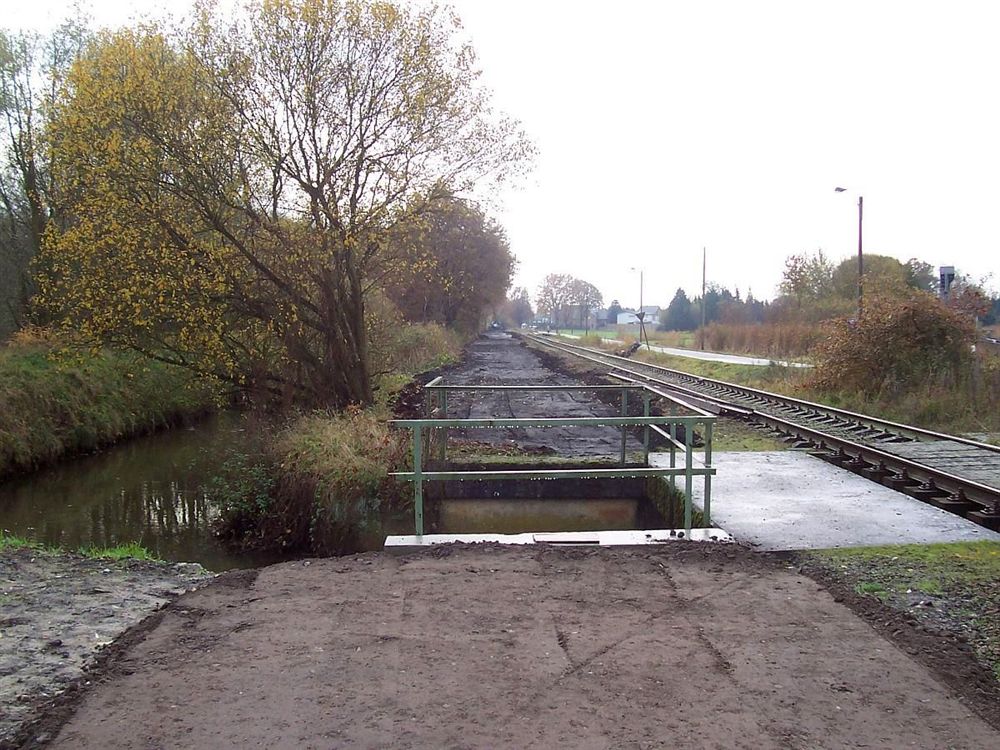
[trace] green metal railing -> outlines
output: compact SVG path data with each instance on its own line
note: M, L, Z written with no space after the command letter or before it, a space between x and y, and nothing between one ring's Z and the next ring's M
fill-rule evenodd
M413 471L392 473L396 478L413 482L415 536L424 534L424 482L431 481L498 479L528 479L658 477L668 478L674 489L678 477L684 476L684 528L689 536L692 526L692 498L694 477L704 478L703 513L705 525L710 526L711 508L711 478L716 472L712 465L712 436L715 416L670 394L638 382L627 382L620 385L519 385L491 386L445 385L439 376L425 386L425 419L392 420L395 426L411 430ZM447 460L447 435L450 428L474 429L564 426L615 426L621 428L621 445L618 468L581 468L506 470L470 470L424 471L425 447L431 449L431 435L438 435L437 456L441 464ZM448 393L459 391L473 392L552 391L595 391L612 390L620 393L621 416L570 418L510 418L448 419ZM643 427L643 458L641 467L626 467L626 446L628 429ZM650 431L656 431L668 442L670 454L669 466L649 466ZM702 425L704 440L704 457L700 467L696 466L693 441L695 425ZM628 416L628 393L639 390L643 403L643 417ZM651 416L651 402L654 397L670 403L670 415ZM678 426L683 426L684 441L678 439ZM683 466L678 466L678 457L683 457ZM684 410L690 414L678 414L678 410Z

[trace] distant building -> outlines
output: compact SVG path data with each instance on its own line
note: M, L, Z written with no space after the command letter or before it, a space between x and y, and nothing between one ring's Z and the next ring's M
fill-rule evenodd
M644 322L648 325L658 323L661 309L659 306L643 306L641 309L644 314ZM618 314L617 325L639 325L639 319L637 311L625 310Z

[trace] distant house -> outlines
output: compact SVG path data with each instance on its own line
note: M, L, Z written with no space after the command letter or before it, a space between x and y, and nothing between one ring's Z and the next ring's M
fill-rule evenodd
M618 314L617 325L639 325L639 319L637 311L625 310ZM660 306L643 306L641 309L644 314L644 322L648 325L658 323L660 314Z

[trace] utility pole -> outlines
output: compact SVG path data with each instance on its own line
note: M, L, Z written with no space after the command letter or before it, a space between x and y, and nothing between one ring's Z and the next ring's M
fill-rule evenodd
M636 316L639 323L639 328L637 340L640 345L645 335L644 320L645 314L643 308L644 269L640 267L630 267L630 270L639 272L640 276L640 288L639 307ZM647 350L649 347L648 336L646 336Z
M863 196L859 195L858 206L858 281L857 286L858 308L858 317L859 323L861 318L863 310L863 234L862 230L863 214Z
M863 311L863 203L863 195L859 194L858 203L858 269L857 292L857 317L859 322ZM848 188L840 187L835 187L835 192L839 193L846 192Z
M707 257L706 249L703 245L703 272L702 285L701 306L700 349L704 350L705 344L706 308L706 279Z

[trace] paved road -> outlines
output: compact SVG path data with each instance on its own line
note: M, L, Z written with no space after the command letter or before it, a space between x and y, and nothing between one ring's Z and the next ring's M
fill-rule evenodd
M757 366L768 366L775 365L794 368L811 368L812 364L790 361L769 359L739 355L661 346L651 345L650 350L674 356L731 364ZM608 342L623 345L627 342L617 339L604 339ZM579 339L579 336L559 334L561 338Z

